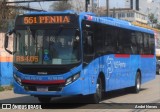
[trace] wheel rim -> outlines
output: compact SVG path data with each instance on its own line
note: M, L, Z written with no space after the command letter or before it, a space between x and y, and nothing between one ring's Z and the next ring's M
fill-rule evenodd
M160 68L158 73L159 75L160 73Z
M100 95L100 88L99 84L96 85L97 94L98 98Z
M140 77L138 75L137 80L137 89L139 92L141 84L140 81Z
M101 94L102 90L100 89L102 89L101 84L101 82L99 78L96 85L96 95L99 101L100 99L101 101Z

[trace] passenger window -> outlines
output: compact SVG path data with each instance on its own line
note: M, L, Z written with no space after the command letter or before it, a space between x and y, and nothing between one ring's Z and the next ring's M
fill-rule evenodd
M149 34L144 34L144 54L149 54L150 50L149 52Z
M155 43L154 36L150 35L149 35L149 46L150 54L154 54L155 52Z
M117 29L113 27L109 26L106 26L105 30L104 33L105 31L104 42L104 52L108 54L109 53L114 54L116 52L117 44Z
M128 54L132 53L131 46L131 40L130 36L131 38L130 34L131 36L130 31L128 31L124 29L122 31L121 29L119 33L118 44L118 48L120 52L121 53Z
M131 32L131 46L132 52L133 54L137 54L138 52L137 47L136 34L135 32Z
M103 46L104 42L104 35L103 26L104 25L95 23L97 27L95 27L94 32L94 46L96 55L100 55L103 54L104 50L104 47L103 49L104 45Z
M91 32L87 32L86 30L85 34L84 38L85 36L84 43L84 53L87 54L94 54L93 40L93 33Z
M139 54L144 54L143 43L143 38L142 33L138 32L136 33L138 45Z

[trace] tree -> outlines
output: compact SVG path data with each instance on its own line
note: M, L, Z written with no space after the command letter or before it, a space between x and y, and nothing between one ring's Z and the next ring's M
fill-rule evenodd
M85 4L83 0L76 0L76 2L73 0L72 0L71 5L72 3L72 9L78 12L86 11L85 10Z
M16 15L18 14L18 10L13 7L11 7L5 3L1 1L0 2L0 10L1 8L0 15L0 31L3 32L1 31L6 31L9 24L9 20L14 19L15 19Z
M155 17L153 13L152 13L148 15L149 21L151 24L153 28L153 25L156 25L158 21L156 17Z
M85 10L85 2L82 0L76 0L76 3L75 0L65 0L63 1L55 2L50 6L51 10L58 11L70 10L74 10L78 12L86 11Z
M72 5L70 1L66 0L62 1L60 1L54 2L51 6L51 10L58 11L60 11L72 9Z
M156 26L157 29L160 29L160 24L159 22Z

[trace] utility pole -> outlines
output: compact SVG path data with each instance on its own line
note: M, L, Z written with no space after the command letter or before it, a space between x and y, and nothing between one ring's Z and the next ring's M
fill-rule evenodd
M85 0L85 12L89 11L88 10L88 5L90 4L90 0Z
M92 0L92 9L91 7L93 13L94 11L94 0Z
M106 0L106 15L109 16L109 0Z

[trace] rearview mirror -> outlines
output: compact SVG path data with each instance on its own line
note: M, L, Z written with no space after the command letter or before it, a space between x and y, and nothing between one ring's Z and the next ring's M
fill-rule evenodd
M5 34L5 36L4 47L6 51L10 54L13 54L13 52L7 49L8 47L9 40L9 36L15 32L16 31L12 30L8 32Z

